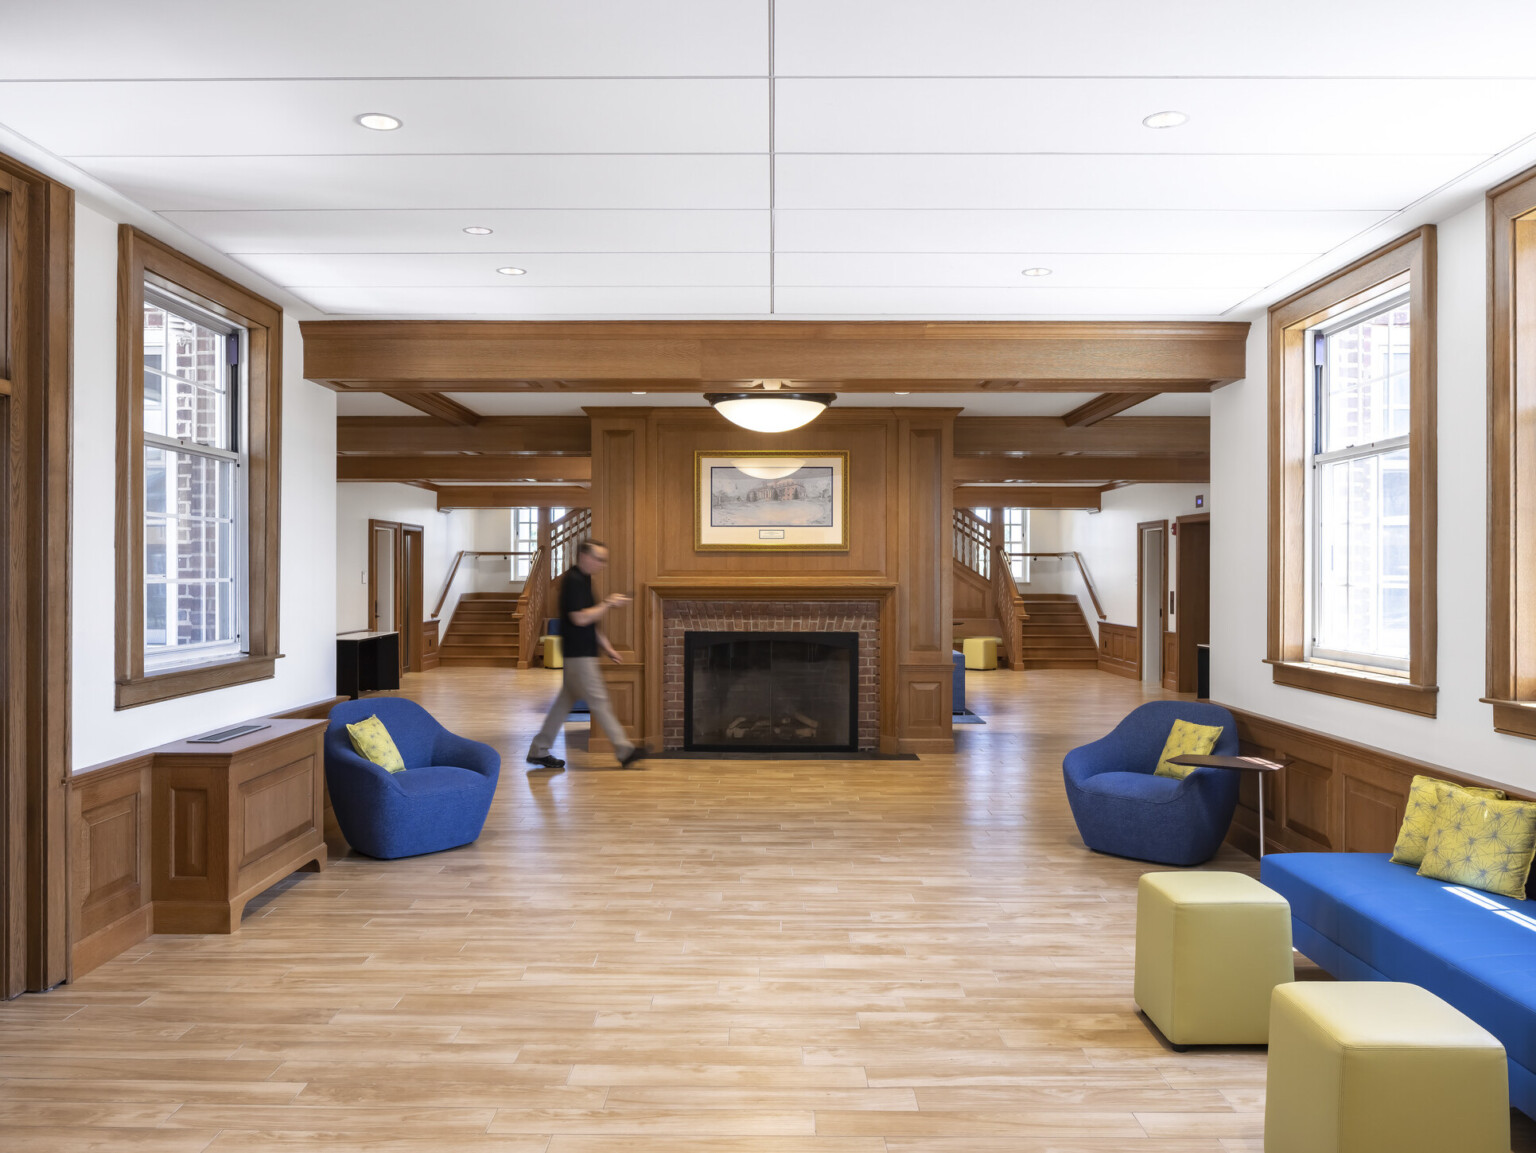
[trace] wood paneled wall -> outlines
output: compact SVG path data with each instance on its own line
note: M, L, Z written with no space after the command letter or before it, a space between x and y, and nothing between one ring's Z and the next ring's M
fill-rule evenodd
M1140 663L1139 630L1134 626L1100 622L1099 627L1099 641L1098 666L1100 670L1133 679L1141 679Z
M891 610L882 614L882 663L891 670L882 688L881 744L888 751L948 751L953 747L950 727L952 574L950 540L954 409L831 409L806 428L777 436L757 434L733 426L711 410L593 408L591 412L593 536L610 546L610 567L598 580L599 592L632 592L635 604L610 613L604 629L625 663L604 666L616 713L636 739L655 744L660 738L662 660L657 598L688 590L717 599L760 597L776 589L813 599L842 595L882 596L893 589ZM694 549L695 453L770 450L808 454L838 450L849 452L849 549L844 552L699 552Z
M1238 808L1227 840L1250 855L1257 851L1257 805L1261 777L1264 783L1266 851L1391 852L1402 821L1412 777L1421 773L1456 783L1498 787L1522 799L1536 799L1498 783L1233 708L1243 752L1290 763L1278 773L1243 773Z

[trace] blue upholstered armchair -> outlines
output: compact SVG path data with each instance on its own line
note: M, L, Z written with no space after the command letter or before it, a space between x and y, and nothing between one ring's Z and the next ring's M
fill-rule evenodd
M1079 831L1090 850L1175 866L1197 865L1212 858L1227 832L1238 800L1239 771L1198 767L1182 781L1152 774L1175 719L1224 729L1213 751L1217 755L1237 755L1239 744L1234 717L1216 704L1162 700L1137 707L1105 738L1069 751L1063 763L1066 792Z
M461 846L479 838L499 779L500 755L491 746L452 734L415 702L390 696L344 702L333 709L325 738L325 769L330 798L339 825L350 846L367 855L387 859L423 854ZM355 753L345 726L376 714L393 739L408 769L394 775Z

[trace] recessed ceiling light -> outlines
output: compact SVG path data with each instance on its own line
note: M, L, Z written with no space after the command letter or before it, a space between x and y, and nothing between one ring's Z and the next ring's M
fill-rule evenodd
M464 233L477 236L484 235L489 235L494 232L491 228L480 226L469 226L462 229Z
M637 391L632 391L632 395L640 396L647 395L647 392L643 390L635 390Z
M496 269L499 274L509 276L520 276L526 274L526 270L518 267L507 266Z
M386 114L373 112L362 114L355 118L357 124L368 129L378 131L391 131L401 128L403 122L396 117Z
M1052 271L1050 268L1042 267L1033 267L1022 270L1023 275L1029 277L1041 277L1051 275Z
M1145 127L1156 129L1171 128L1180 126L1186 123L1189 118L1187 114L1175 110L1159 111L1146 117L1141 121Z
M893 394L900 396L910 395L910 391L897 391Z

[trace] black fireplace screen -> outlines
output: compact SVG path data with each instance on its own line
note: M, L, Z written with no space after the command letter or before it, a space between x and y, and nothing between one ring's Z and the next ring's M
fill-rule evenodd
M784 632L686 632L684 639L684 748L699 751L764 751L849 752L857 750L858 633Z

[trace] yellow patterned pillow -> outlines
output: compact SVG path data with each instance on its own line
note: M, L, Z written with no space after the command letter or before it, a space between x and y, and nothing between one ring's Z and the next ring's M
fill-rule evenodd
M1420 864L1441 803L1447 798L1459 793L1492 799L1504 799L1506 794L1500 790L1460 786L1424 775L1416 775L1412 780L1404 818L1391 858L1393 862L1414 866Z
M1168 764L1169 758L1185 754L1210 755L1223 731L1223 726L1203 726L1180 720L1175 720L1153 774L1181 780L1194 771L1194 767Z
M353 746L357 753L391 773L405 772L406 767L396 745L383 724L376 716L370 716L366 720L346 726Z
M1478 797L1460 790L1461 794L1441 801L1418 874L1423 876L1467 886L1523 900L1527 880L1536 852L1536 804Z

